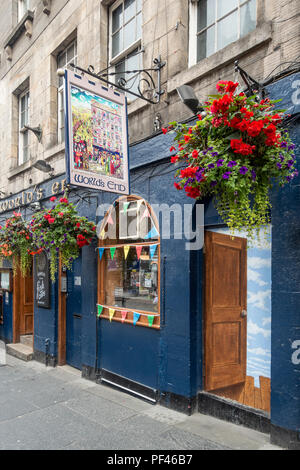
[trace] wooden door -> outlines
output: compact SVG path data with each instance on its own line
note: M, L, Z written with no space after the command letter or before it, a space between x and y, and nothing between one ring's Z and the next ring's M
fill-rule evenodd
M32 268L29 274L25 277L20 277L20 298L21 302L20 309L21 307L20 324L20 335L26 335L33 334L33 319L34 311L33 288L33 275Z
M233 239L229 236L212 232L205 232L205 364L205 390L210 391L231 386L245 381L246 375L247 323L246 310L247 288L247 240L237 237Z

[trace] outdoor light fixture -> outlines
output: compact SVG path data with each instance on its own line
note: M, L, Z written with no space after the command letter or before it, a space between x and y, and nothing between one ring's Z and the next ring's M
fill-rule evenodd
M49 173L54 171L54 169L47 163L43 160L37 160L32 166L36 169L45 173Z
M21 133L22 131L25 132L27 130L29 130L33 132L37 138L39 142L41 142L42 136L42 129L40 125L37 127L31 127L27 125L24 125L23 129L21 129Z
M181 100L195 115L200 112L203 111L203 107L201 106L199 101L192 87L191 87L187 85L182 85L176 89L179 96Z

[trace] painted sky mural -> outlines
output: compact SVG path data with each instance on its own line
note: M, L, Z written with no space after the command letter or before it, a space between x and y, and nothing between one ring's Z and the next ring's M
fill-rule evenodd
M247 375L255 378L255 386L259 388L259 376L270 378L271 356L271 227L266 227L261 230L259 238L248 251L247 258L247 363ZM229 235L229 230L225 228L211 230L213 231ZM247 238L245 233L240 232L235 235L246 239ZM262 236L265 231L266 237Z

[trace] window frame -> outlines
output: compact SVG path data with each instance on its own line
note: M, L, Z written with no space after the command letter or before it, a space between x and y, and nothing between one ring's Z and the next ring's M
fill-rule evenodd
M138 50L137 54L139 55L139 69L141 69L143 65L142 64L142 29L141 32L141 36L137 39L134 42L124 49L123 49L114 56L112 54L112 39L113 35L112 31L113 19L113 12L121 5L125 3L125 0L119 0L109 7L109 64L112 70L112 73L116 73L116 66L120 65L121 62L125 62L125 71L127 61L131 53L137 49ZM131 76L129 80L134 83L135 79L138 78L138 74ZM115 75L115 82L117 82L118 77L119 79L123 75ZM132 101L137 98L130 94L130 100ZM119 30L120 31L124 29L124 26L128 23L124 23ZM143 15L142 4L141 9L138 13L139 14ZM134 17L135 19L137 17L137 10ZM128 21L132 21L133 16L132 18ZM135 0L136 4L138 0ZM123 9L123 15L124 13L124 7Z
M65 143L65 129L64 108L64 82L62 79L62 83L63 84L59 85L59 79L58 77L57 96L57 141L59 145ZM56 59L56 66L57 70L60 68L58 64L59 63L59 59L62 54L66 54L66 61L63 68L67 68L71 63L77 64L78 54L77 42L77 38L75 38L58 53ZM75 54L71 60L67 61L67 52L74 44L74 52Z
M29 130L26 130L22 124L22 115L25 111L21 112L21 102L24 97L28 96L27 100L27 104L25 110L27 110L27 118L24 123L25 125L29 125L30 101L30 89L26 88L23 92L18 95L18 166L19 166L27 162L30 158L29 151L30 145L30 141ZM27 145L24 145L25 136L27 136ZM27 150L26 157L24 152L25 148Z
M18 24L30 8L30 0L18 0L17 9L17 16Z
M161 272L160 268L161 256L161 245L160 234L155 241L134 242L134 240L128 238L122 242L120 238L117 243L110 242L110 239L101 239L99 236L98 248L107 248L111 247L122 248L126 246L134 247L139 246L146 246L157 245L157 295L158 299L157 306L157 312L150 312L139 309L135 309L105 305L104 301L105 297L105 256L103 255L101 261L98 255L98 268L97 291L97 299L98 305L104 306L100 319L110 320L109 313L109 309L115 309L115 314L111 321L133 324L133 316L134 312L142 314L136 326L148 327L155 329L160 329L161 305L160 299L161 293ZM144 199L137 196L132 195L130 196L122 196L111 206L104 217L101 225L100 232L106 227L108 218L114 208L118 207L119 204L123 202L136 202L144 203L149 212L157 231L159 234L159 225L155 214L150 205ZM150 327L148 324L148 316L154 316L153 325ZM121 313L122 309L127 312L127 316L125 320L122 320Z
M245 35L241 36L241 32L240 28L241 24L240 14L241 8L252 0L238 0L238 5L234 8L222 16L223 17L218 18L218 0L214 0L216 5L214 22L211 23L198 31L198 13L199 1L190 1L190 21L189 28L190 32L189 37L189 67L201 62L203 60L210 57L217 52L222 50L234 42L239 40ZM237 39L218 49L218 24L225 19L231 15L237 11ZM198 51L197 39L199 35L203 33L213 26L215 27L214 38L214 52L208 56L203 58L198 61L197 59ZM257 27L257 10L258 4L257 0L256 1L256 17L255 19ZM256 29L254 27L253 31Z

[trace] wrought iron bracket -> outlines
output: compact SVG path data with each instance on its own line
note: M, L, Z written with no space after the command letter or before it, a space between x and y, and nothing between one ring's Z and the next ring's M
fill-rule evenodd
M107 72L105 71L96 73L93 66L91 64L86 70L75 64L70 64L75 70L84 74L88 74L94 78L98 79L108 85L130 94L151 104L159 104L161 97L166 91L162 89L161 76L161 70L166 64L166 62L161 60L160 56L153 60L154 67L145 69L141 69L119 72ZM136 75L126 80L124 76L120 76L115 83L107 79L111 76L128 75L131 74ZM134 92L131 90L138 79L138 84L137 88L138 92ZM153 78L152 74L156 74L157 83Z
M267 94L266 90L263 84L259 82L252 77L243 69L238 65L238 60L234 62L235 68L235 72L238 72L242 78L244 82L247 87L247 92L250 92L253 96L257 91L261 98L265 98Z

